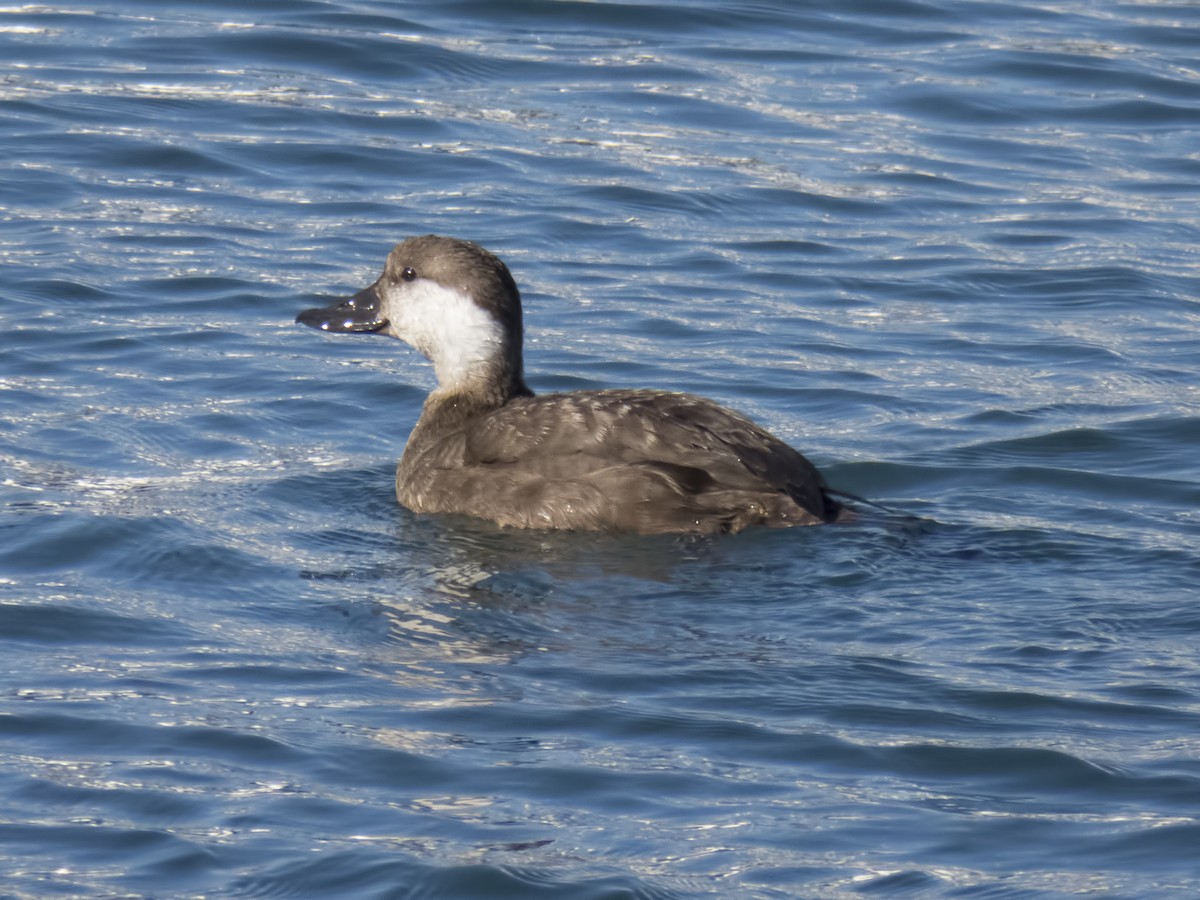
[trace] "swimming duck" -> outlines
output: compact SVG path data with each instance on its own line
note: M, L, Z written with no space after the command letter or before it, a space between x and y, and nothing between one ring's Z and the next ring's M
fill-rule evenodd
M384 334L405 341L432 361L438 379L406 444L396 474L398 502L416 513L463 513L510 527L698 534L736 532L754 524L781 527L833 522L842 511L815 467L801 454L742 415L704 398L684 393L644 389L591 390L535 396L524 381L522 308L517 284L502 260L473 242L427 234L406 239L389 253L382 275L369 287L332 306L302 311L295 321L327 332Z

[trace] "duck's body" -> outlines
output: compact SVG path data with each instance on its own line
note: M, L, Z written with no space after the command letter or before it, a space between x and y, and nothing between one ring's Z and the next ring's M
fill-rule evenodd
M375 284L339 305L302 312L297 321L328 331L388 333L413 345L434 362L440 384L427 399L398 466L396 485L398 501L415 512L461 513L516 527L674 533L732 532L757 524L779 527L833 522L841 511L815 467L799 453L741 415L702 397L654 390L600 390L533 396L523 379L521 307L516 285L501 260L474 244L444 237L410 238L392 250L383 274Z
M462 512L514 527L623 530L645 533L738 531L752 524L791 525L819 523L835 516L838 507L825 499L819 474L805 458L743 417L698 396L649 390L610 390L516 397L486 412L460 406L450 397L427 403L397 470L397 493L401 504L417 512Z

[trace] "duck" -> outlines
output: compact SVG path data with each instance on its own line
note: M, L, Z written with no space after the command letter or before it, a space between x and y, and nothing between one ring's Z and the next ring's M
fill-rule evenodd
M504 261L474 242L433 234L406 238L392 249L376 282L333 305L300 311L295 322L329 333L387 335L405 342L432 362L437 383L426 399L397 466L395 485L398 502L416 514L462 514L511 528L696 535L735 533L752 526L784 527L829 524L847 517L843 506L816 467L799 452L740 413L694 394L656 389L598 389L536 395L526 384L523 360L523 316L519 288Z

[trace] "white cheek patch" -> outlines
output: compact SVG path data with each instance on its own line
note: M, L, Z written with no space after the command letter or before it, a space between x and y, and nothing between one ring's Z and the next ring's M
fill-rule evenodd
M419 279L413 282L387 287L384 299L384 315L390 321L389 331L427 356L434 364L440 386L447 387L463 383L486 372L489 363L503 351L503 332L499 322L476 305L468 295L430 280Z

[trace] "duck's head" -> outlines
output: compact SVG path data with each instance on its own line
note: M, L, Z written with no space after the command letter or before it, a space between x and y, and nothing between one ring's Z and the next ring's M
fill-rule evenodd
M509 270L499 258L472 242L436 235L407 238L389 253L382 275L370 286L333 306L304 310L295 321L324 331L342 333L378 333L400 338L433 361L441 390L456 391L478 387L481 382L507 393L514 390L524 391L522 368L522 316L519 292Z

